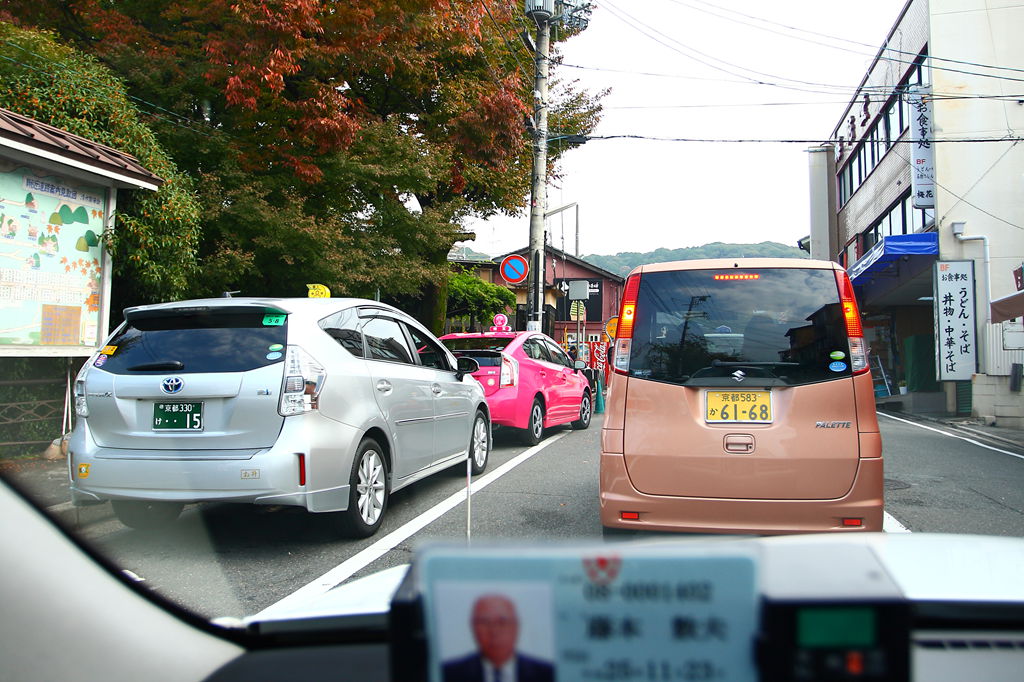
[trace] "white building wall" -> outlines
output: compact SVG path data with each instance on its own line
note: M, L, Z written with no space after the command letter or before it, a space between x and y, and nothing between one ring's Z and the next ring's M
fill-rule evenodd
M979 374L974 377L973 412L1001 424L1024 427L1024 400L1020 394L1009 392L1009 377L1012 363L1024 363L1024 351L1003 348L1004 324L989 324L989 300L1016 293L1012 272L1024 259L1024 144L1011 141L946 143L936 147L937 212L941 258L948 260L974 260L977 284L979 347ZM1014 95L1023 91L1022 73L934 60L932 74L936 136L942 139L970 140L1024 137L1024 107ZM1024 40L1020 40L1024 22L1024 4L1018 0L930 0L930 53L936 57L1024 70ZM986 268L984 241L959 242L952 234L951 224L964 222L964 236L987 236L990 262ZM943 99L952 93L964 99Z

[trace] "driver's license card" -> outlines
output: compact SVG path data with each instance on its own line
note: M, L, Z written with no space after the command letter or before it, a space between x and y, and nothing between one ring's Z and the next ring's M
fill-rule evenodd
M592 682L690 681L694 680L754 682L757 678L753 645L759 618L754 556L734 547L715 555L702 550L598 547L543 551L520 548L471 549L427 548L419 571L428 633L430 678L434 682L457 678L468 666L478 664L486 652L514 646L519 668L546 671L553 680Z

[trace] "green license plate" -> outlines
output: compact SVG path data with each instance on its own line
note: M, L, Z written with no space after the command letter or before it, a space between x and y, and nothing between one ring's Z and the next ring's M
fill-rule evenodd
M771 395L769 391L706 391L706 423L771 423L773 419Z
M172 403L155 403L153 415L153 430L170 430L203 431L203 402L174 402Z

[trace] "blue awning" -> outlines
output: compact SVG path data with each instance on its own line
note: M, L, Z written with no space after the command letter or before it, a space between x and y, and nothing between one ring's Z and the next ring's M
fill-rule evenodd
M934 232L887 236L877 243L861 258L848 268L849 275L854 284L863 283L864 277L884 270L904 256L938 256L938 234Z

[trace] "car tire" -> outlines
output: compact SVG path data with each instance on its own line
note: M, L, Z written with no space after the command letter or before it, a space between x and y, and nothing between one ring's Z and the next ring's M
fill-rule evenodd
M180 503L139 500L112 500L111 504L115 515L122 524L133 529L144 530L152 530L166 526L174 522L180 514L184 505Z
M523 433L523 439L524 443L531 446L536 445L542 440L544 432L544 410L542 401L536 397L531 407L527 426Z
M373 535L381 525L387 506L390 490L386 461L381 446L374 438L364 438L356 451L350 475L350 488L348 509L341 513L341 530L346 536L354 538L364 538Z
M470 464L472 475L480 475L486 468L492 443L488 419L483 410L477 410L473 425L469 454Z
M571 423L572 428L578 430L583 430L588 428L590 424L592 416L592 403L589 391L585 391L581 399L579 418Z

